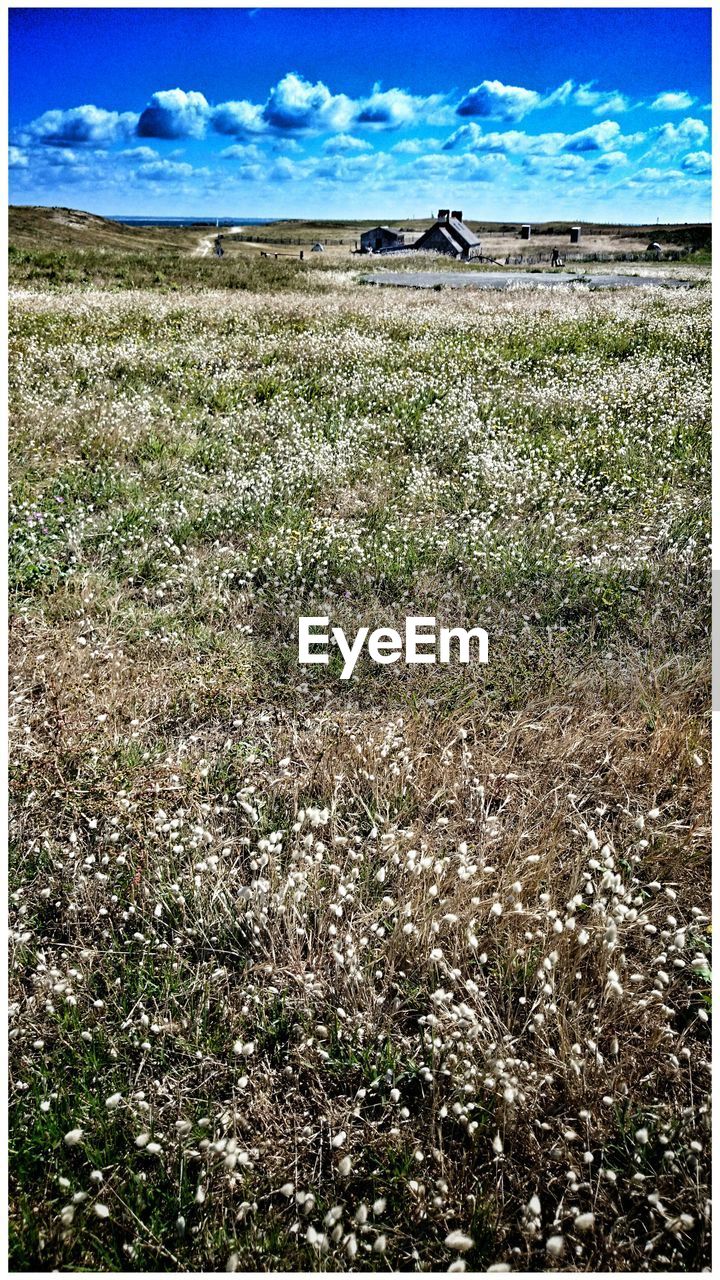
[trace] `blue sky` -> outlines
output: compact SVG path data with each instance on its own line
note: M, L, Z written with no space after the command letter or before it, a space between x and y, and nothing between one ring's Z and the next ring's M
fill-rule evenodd
M461 206L469 217L518 221L557 218L627 222L708 220L710 211L710 9L263 9L11 9L10 14L10 197L12 202L65 205L107 214L424 218L441 205Z

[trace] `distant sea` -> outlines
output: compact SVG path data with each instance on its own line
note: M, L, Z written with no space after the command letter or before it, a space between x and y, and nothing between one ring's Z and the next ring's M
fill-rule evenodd
M272 223L277 219L265 218L241 217L156 217L137 215L106 215L112 220L121 223L139 226L174 227L184 227L196 225L218 226L245 225L263 225Z

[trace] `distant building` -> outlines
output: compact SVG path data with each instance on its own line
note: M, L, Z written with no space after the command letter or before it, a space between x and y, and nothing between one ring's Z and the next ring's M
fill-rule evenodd
M360 239L361 252L380 252L405 247L405 236L397 231L386 226L378 226L362 233Z
M441 209L437 220L412 246L413 250L437 252L461 259L471 259L481 255L481 241L462 221L462 211Z

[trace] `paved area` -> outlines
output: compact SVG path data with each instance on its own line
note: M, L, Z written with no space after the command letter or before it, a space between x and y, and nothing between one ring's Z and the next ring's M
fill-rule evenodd
M582 283L595 288L621 288L651 286L664 286L674 288L689 287L689 282L663 275L651 276L640 276L618 273L506 272L489 272L470 271L466 273L460 270L450 272L436 271L398 272L382 271L363 277L363 283L421 288L433 288L439 286L455 288L505 289L514 284L521 283L532 286L545 286L556 287L573 283Z

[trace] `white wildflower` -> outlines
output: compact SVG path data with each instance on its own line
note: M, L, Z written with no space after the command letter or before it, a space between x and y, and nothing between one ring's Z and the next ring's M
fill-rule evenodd
M465 1252L472 1248L474 1244L474 1239L458 1229L449 1233L445 1240L446 1247L461 1252Z

